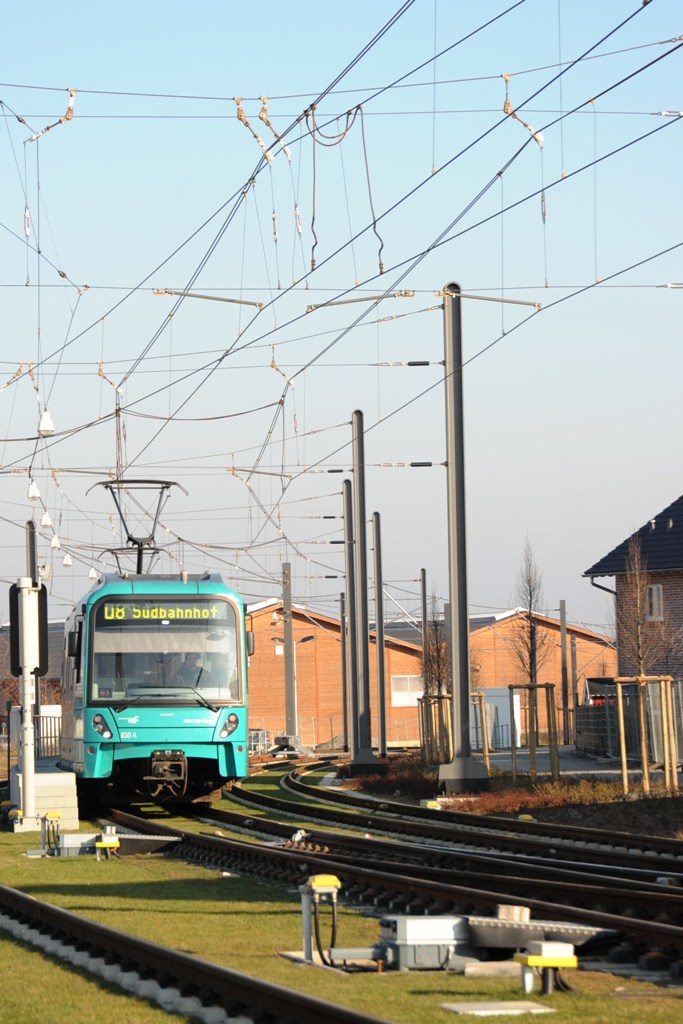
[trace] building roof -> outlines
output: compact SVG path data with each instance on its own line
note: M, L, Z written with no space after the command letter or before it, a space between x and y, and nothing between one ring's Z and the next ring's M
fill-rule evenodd
M420 621L393 620L385 622L385 643L404 648L410 652L422 654L422 634ZM512 608L503 612L469 616L469 633L486 628L493 628L526 613L525 608ZM325 629L329 627L339 629L339 619L313 610L302 605L292 603L293 614ZM609 645L613 642L612 638L580 624L567 622L567 633ZM248 606L247 614L257 615L282 613L282 600L277 598L271 598ZM560 620L539 612L534 612L534 617L539 625L560 630ZM374 623L370 623L370 641L375 641ZM443 617L439 617L438 624L443 627Z
M470 633L486 629L495 629L502 626L516 618L529 616L527 610L521 606L495 615L470 616ZM613 642L613 638L581 624L567 622L566 627L568 636L574 635L578 637L611 646ZM561 625L560 620L539 611L533 611L533 617L537 624L543 627L559 630Z
M329 632L330 628L340 629L340 619L336 618L292 602L292 611L294 616L298 616ZM272 616L273 612L282 614L282 600L278 598L271 598L247 606L245 614L257 616L268 614ZM385 644L405 649L411 653L422 653L421 643L412 642L406 637L395 637L390 635L385 625ZM374 629L370 628L370 641L376 641Z
M639 536L641 547L641 553L649 572L683 569L683 495L644 525L633 536ZM630 537L628 537L586 571L583 575L588 577L620 575L626 571L625 565Z

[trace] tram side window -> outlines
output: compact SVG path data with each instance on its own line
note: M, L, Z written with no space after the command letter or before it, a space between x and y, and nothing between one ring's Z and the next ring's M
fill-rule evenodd
M79 652L78 657L71 659L74 666L74 692L77 697L83 698L84 691L83 680L83 669L85 653L84 649L85 645L84 640L84 624L82 619L77 622L77 628L79 635Z
M72 659L68 656L66 643L66 639L65 639L63 651L62 668L62 684L64 693L69 693L73 692L74 685L73 674L73 666Z
M81 664L82 652L79 658L70 657L68 653L68 639L65 635L63 651L63 666L62 675L64 692L74 693L81 682ZM82 637L82 622L76 624L76 628Z

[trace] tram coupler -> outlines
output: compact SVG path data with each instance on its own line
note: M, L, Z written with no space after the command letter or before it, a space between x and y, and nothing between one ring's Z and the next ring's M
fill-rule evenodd
M148 775L143 777L147 784L151 796L157 796L164 790L168 790L172 796L181 797L186 793L188 778L188 769L187 758L182 750L168 750L153 750L149 760Z

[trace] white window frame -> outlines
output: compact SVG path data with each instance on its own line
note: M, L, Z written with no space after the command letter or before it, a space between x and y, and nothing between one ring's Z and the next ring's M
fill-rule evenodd
M646 621L663 621L664 616L663 611L663 584L649 584L646 590Z
M391 707L417 707L417 701L419 697L423 696L424 689L421 675L404 674L391 676ZM400 680L408 680L408 685L406 689L398 690L395 686L395 681Z

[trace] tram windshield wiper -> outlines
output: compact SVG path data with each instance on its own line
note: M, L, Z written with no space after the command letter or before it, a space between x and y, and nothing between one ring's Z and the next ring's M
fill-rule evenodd
M144 697L152 696L155 697L162 697L167 695L160 693L146 693L144 694L139 694L129 699L126 703L119 707L114 708L115 713L119 713L125 710L132 704L138 701Z
M184 686L177 686L176 689L185 689L190 690L195 693L198 702L213 712L217 712L219 708L210 703L207 699L203 697L197 688L190 685Z
M203 697L196 687L188 685L174 685L173 690L190 690L195 694L197 702L213 712L218 712L219 708L210 703L207 699ZM140 700L144 697L151 697L164 698L169 696L169 693L159 692L154 693L149 693L139 694L127 700L125 704L114 709L117 714L125 710L132 704Z

